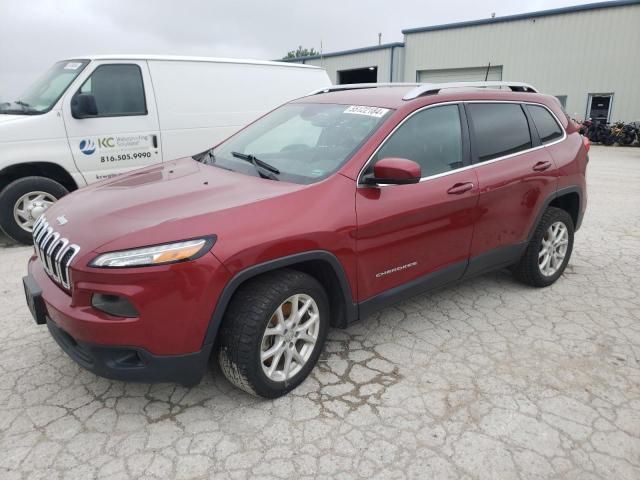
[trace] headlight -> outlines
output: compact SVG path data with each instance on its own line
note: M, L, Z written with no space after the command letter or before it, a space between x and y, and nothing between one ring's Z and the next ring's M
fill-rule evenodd
M101 254L90 263L91 267L118 268L149 266L173 263L195 259L205 254L215 244L216 236L178 242Z

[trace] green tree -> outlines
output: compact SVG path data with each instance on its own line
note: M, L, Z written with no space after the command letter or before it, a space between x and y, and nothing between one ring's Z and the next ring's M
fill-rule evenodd
M313 48L308 49L301 46L297 46L299 47L295 50L290 50L287 54L283 59L287 59L304 57L309 56L319 55L319 52Z

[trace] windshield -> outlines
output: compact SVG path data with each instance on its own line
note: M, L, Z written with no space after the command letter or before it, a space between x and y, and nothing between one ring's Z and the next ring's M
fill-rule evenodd
M221 144L208 155L202 157L202 161L243 173L299 183L309 184L324 179L343 165L382 122L390 110L385 108L328 104L311 104L296 103L285 105L272 112ZM265 176L265 165L270 174Z
M50 110L62 95L67 88L86 66L90 62L87 60L69 60L55 63L50 70L27 89L19 98L12 102L5 103L0 106L0 113L5 114L41 114Z

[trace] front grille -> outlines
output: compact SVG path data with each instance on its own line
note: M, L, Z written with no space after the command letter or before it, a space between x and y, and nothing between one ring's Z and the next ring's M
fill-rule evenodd
M62 238L60 234L54 231L43 215L35 222L33 230L33 238L35 251L42 264L44 269L51 278L65 289L70 289L70 278L69 267L73 259L80 250L79 245L71 244L68 239Z

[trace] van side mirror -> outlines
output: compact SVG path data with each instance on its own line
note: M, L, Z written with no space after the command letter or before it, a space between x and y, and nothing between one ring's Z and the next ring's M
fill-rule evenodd
M96 102L94 96L89 94L75 94L71 101L71 108L72 116L77 119L80 119L97 116L98 112Z
M419 182L421 177L421 167L417 162L404 158L387 157L380 160L374 165L374 170L373 174L366 175L363 180L365 184L369 185L390 184L394 185L409 184L414 184Z

